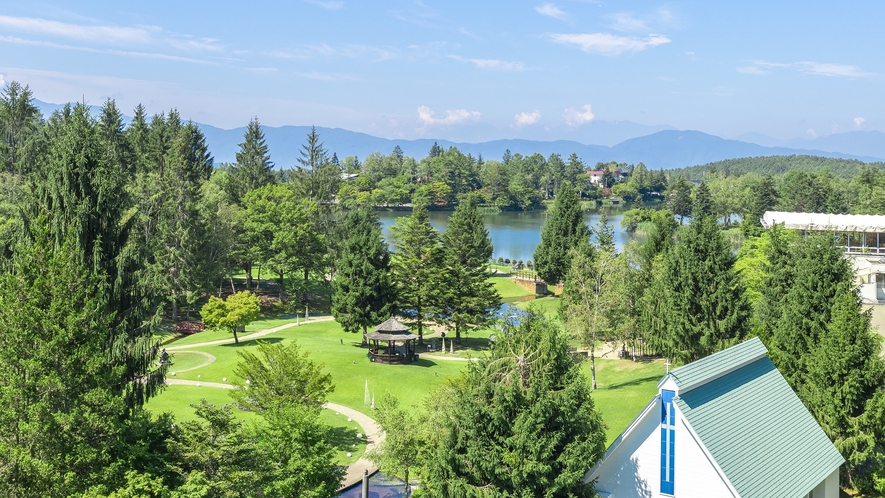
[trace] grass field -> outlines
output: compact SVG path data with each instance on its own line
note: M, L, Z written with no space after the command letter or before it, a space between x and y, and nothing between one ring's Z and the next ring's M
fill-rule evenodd
M337 403L371 415L371 408L364 403L367 383L370 402L373 395L377 401L386 391L395 394L406 408L416 409L420 407L433 387L457 376L467 362L423 357L412 365L388 365L368 362L365 349L358 347L360 336L343 331L335 321L315 321L285 329L259 339L286 345L296 340L312 360L324 365L324 369L331 374L335 388L328 398L330 402ZM665 374L662 362L634 362L623 360L597 360L597 376L599 389L592 395L607 427L607 438L609 443L622 431L657 392L656 383ZM173 363L169 370L169 378L184 379L202 382L231 383L239 351L254 351L258 341L248 340L236 346L231 343L197 347L192 350L171 351ZM158 412L170 412L179 420L194 419L192 404L198 404L201 398L218 405L229 403L230 399L226 390L214 387L173 385L149 402L148 408ZM487 351L489 334L495 329L472 330L463 336L463 345L456 348L456 357L482 356ZM199 343L230 337L225 334L207 331L186 338L174 345ZM253 331L274 327L292 320L274 319L254 323L248 330ZM558 298L543 298L535 301L545 310L553 310L558 304ZM360 452L358 441L350 441L357 447L337 446L340 459L351 449L352 457ZM252 413L235 410L236 415L245 421L256 417ZM589 379L589 362L583 362L581 367ZM192 351L202 352L215 358L210 364L206 356ZM340 427L348 427L338 418Z

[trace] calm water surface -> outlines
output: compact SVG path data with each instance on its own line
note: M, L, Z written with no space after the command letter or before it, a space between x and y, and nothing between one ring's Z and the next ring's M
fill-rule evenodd
M533 259L533 254L541 239L541 230L548 215L546 209L526 212L503 212L483 215L484 224L488 231L494 247L493 258L499 257L527 261ZM609 222L615 233L616 244L619 249L631 239L631 235L621 229L620 223L623 215L616 211L607 213ZM393 246L390 236L390 227L398 218L411 215L411 211L378 211L385 238ZM430 211L429 215L432 226L441 233L445 231L451 211ZM585 215L585 222L592 228L598 223L601 213L588 211Z

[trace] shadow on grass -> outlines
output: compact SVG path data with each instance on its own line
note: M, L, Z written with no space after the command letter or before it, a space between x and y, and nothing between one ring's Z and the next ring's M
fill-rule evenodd
M653 375L645 377L631 380L626 382L604 385L599 389L614 390L626 387L635 386L643 384L649 382L658 381L663 375Z
M272 344L277 343L282 341L283 339L278 337L274 337L266 338L262 337L257 339L241 340L238 344L230 343L222 344L221 347L235 347L235 348L251 346L256 346L260 342L266 342Z
M354 451L353 443L362 446L364 441L356 438L356 432L354 429L345 427L329 427L326 440L336 451L349 452Z

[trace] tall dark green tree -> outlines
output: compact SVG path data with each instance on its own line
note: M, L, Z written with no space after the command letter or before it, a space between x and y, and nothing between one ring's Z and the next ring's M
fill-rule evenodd
M39 109L34 105L32 93L28 85L24 86L15 81L10 81L0 94L0 160L4 169L10 172L18 172L22 149L26 142L34 137L40 127L42 119Z
M681 176L671 188L668 201L670 210L679 218L679 224L682 225L685 217L692 215L692 200L691 196L692 188L692 184L687 181Z
M393 314L395 301L395 286L392 280L390 264L390 253L382 235L380 223L375 212L366 206L347 212L340 229L344 235L341 239L336 275L332 282L332 314L345 331L353 333L362 331L364 344L368 327L382 322Z
M655 277L659 281L653 287L660 295L650 297L658 302L659 315L650 323L649 340L656 349L670 358L683 362L694 361L731 345L745 336L749 329L749 308L740 276L734 269L734 257L719 228L713 215L705 214L702 206L687 228L681 232L681 240L665 254L660 271Z
M401 218L391 228L395 243L396 251L392 256L392 265L397 292L397 307L405 317L416 325L419 337L419 343L423 343L423 333L425 325L439 312L439 307L443 268L442 264L443 252L439 244L439 233L431 226L427 209L421 205L417 205L410 216Z
M535 251L533 257L536 271L541 278L550 285L555 285L563 280L571 262L571 250L588 237L588 231L578 197L570 182L563 182L541 233L541 242Z
M309 199L319 204L331 201L338 188L341 180L339 167L331 162L328 152L314 126L307 137L307 143L302 145L301 156L297 159L298 168L295 174L295 178L301 192Z
M565 334L535 311L530 311L517 325L507 331L488 357L470 363L461 378L436 391L429 400L425 447L422 457L422 480L431 496L450 497L479 496L519 496L594 497L593 486L583 483L584 473L604 454L605 442L604 424L596 411L586 378L568 353L568 341Z
M274 182L273 165L263 131L257 118L250 121L244 134L244 141L239 144L240 150L235 154L236 162L230 169L226 190L232 201L239 203L247 192Z
M460 344L461 332L469 326L481 326L488 323L501 304L501 299L490 280L488 266L493 250L492 244L477 207L476 197L470 196L463 199L449 219L446 231L442 236L444 267L442 278L445 282L442 290L441 309L444 320L455 328L455 341Z
M595 236L597 248L604 252L614 253L616 252L615 241L615 236L613 228L609 222L606 214L602 213L596 227L592 228L592 231Z

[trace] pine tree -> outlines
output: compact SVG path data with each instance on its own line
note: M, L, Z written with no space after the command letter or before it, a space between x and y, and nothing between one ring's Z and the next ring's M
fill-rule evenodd
M38 108L34 105L32 93L29 86L22 87L20 83L11 80L0 94L0 161L4 170L11 172L16 172L20 170L22 155L22 149L27 141L33 138L41 126L41 114Z
M395 287L392 280L389 250L383 237L377 216L370 208L362 207L346 213L340 230L347 236L342 237L336 266L337 270L332 283L332 314L346 332L362 332L365 345L368 326L379 324L393 314L395 299Z
M471 325L480 326L486 324L501 305L501 299L489 278L488 264L493 251L492 244L477 207L476 197L469 196L460 203L448 221L447 229L442 238L444 264L441 306L444 320L455 327L455 341L460 344L462 331Z
M681 176L674 186L670 189L669 202L670 210L679 217L679 225L683 224L684 217L692 215L692 198L691 200L692 185Z
M597 225L592 230L596 238L597 247L602 251L612 253L616 253L615 241L615 237L613 228L609 222L606 214L602 213Z
M417 325L419 344L423 344L423 330L430 317L436 315L439 307L442 276L442 251L439 245L439 234L430 224L428 212L424 206L414 206L411 216L400 218L391 229L395 242L396 251L392 256L392 265L398 297L397 307L402 315Z
M541 242L534 253L533 258L538 275L550 285L555 285L564 279L570 265L571 255L570 250L578 246L580 242L588 237L588 232L577 195L569 182L564 182L556 196L554 205L550 212L541 234Z
M520 318L520 323L506 331L489 356L469 363L461 378L437 390L427 402L430 412L425 418L428 422L424 434L424 451L418 452L422 480L431 496L452 497L477 496L561 496L584 497L594 496L593 488L582 481L587 469L602 457L605 447L604 425L597 412L586 379L569 354L567 337L553 324L547 321L535 310ZM508 469L502 473L502 462Z
M231 167L229 179L226 189L232 201L239 203L247 192L274 182L273 167L263 131L257 118L253 118L248 124L243 143L239 144L240 149L236 154L236 164Z
M649 332L660 351L668 357L684 362L694 361L733 344L744 337L748 330L749 309L740 277L734 270L734 257L712 215L704 214L700 208L701 215L694 217L688 227L682 233L682 239L664 257L658 284L654 288L658 291L662 315Z
M817 345L806 356L807 373L798 388L800 397L847 461L843 471L848 482L866 492L873 492L868 474L878 467L881 473L880 447L885 438L885 418L879 408L885 400L885 361L881 356L881 338L870 329L870 311L864 311L859 297L849 282L842 282L833 298L829 321Z

